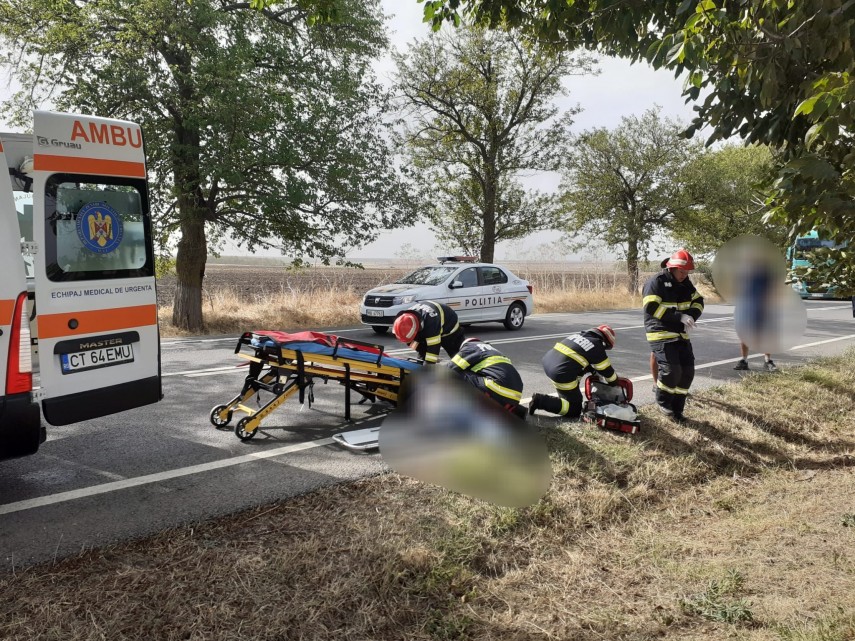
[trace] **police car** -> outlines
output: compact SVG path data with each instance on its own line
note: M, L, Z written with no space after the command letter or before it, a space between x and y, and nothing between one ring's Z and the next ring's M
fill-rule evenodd
M455 310L462 324L486 322L502 322L508 330L518 330L523 326L526 316L532 314L534 309L531 285L502 266L478 262L474 257L438 257L439 264L422 267L408 274L392 284L380 286L371 290L364 296L360 309L362 323L371 326L376 333L383 334L391 327L398 315L414 303L423 300L431 300L445 304Z

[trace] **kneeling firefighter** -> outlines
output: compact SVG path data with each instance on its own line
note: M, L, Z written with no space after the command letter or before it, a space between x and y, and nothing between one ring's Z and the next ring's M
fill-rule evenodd
M578 385L585 372L597 373L606 383L611 384L618 378L605 352L615 345L615 331L607 325L601 325L569 336L554 346L542 359L544 371L555 387L559 397L537 393L533 394L528 410L531 415L538 409L562 416L577 418L581 415L583 406L583 397Z
M522 418L525 418L525 410L518 405L522 397L523 382L521 376L508 358L492 345L477 338L467 338L463 343L459 351L447 365L451 371L496 402L508 411Z
M455 311L446 305L432 301L422 301L411 306L397 317L393 325L393 333L402 342L418 353L420 358L428 364L437 364L440 347L444 349L451 358L458 353L464 338L464 334Z

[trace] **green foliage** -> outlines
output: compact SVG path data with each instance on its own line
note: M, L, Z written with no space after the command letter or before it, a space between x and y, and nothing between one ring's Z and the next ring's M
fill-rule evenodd
M646 111L641 117L625 117L617 128L610 131L603 128L590 130L573 139L567 152L561 189L566 231L603 242L610 247L624 247L631 292L637 291L639 261L655 234L669 231L679 215L685 215L693 204L684 169L691 159L700 153L700 145L680 137L681 124L661 117L658 109Z
M552 42L559 50L582 45L636 60L646 60L658 68L667 68L687 76L684 95L695 102L696 116L686 133L708 131L707 145L735 136L771 147L780 154L781 163L767 203L770 218L789 228L792 237L816 228L839 242L855 240L855 151L851 142L855 120L855 4L850 0L686 0L679 2L624 2L620 0L532 0L523 4L513 0L426 0L425 17L436 29L445 21L469 20L493 26L520 28L535 40Z
M775 625L774 629L781 641L848 641L855 637L855 615L848 613L842 608L838 606L833 613L812 616L793 623Z
M700 154L689 162L685 175L693 206L675 219L670 233L680 244L691 247L699 254L712 255L727 241L741 234L751 234L765 237L783 250L787 245L787 228L764 219L766 212L764 189L768 187L773 177L773 158L767 147L755 145L749 146L728 145L719 149Z
M398 143L407 156L405 167L423 204L422 215L431 221L441 242L491 262L496 242L516 239L555 225L555 199L523 188L518 181L524 172L556 170L560 159L559 144L566 135L576 109L559 114L552 99L565 93L560 81L565 75L591 72L591 58L553 53L500 32L488 32L475 28L465 28L455 32L438 34L413 44L405 55L395 55L400 100L405 113Z
M807 253L807 258L811 266L806 268L800 267L793 270L793 276L800 280L815 283L814 288L819 291L834 288L836 296L847 297L855 296L855 259L852 248L818 248Z
M176 262L174 257L167 255L157 255L155 259L155 274L156 278L161 278L165 276L175 274Z
M290 0L260 11L220 0L153 0L73 3L50 0L24 0L0 5L0 38L6 55L2 59L22 88L6 108L19 123L30 120L32 108L48 100L61 109L132 119L142 123L159 236L180 233L177 258L176 324L182 327L201 323L201 284L207 245L229 235L249 248L276 245L288 256L336 260L346 248L373 240L375 229L407 222L382 124L387 97L369 67L386 45L377 0Z
M754 619L750 608L751 604L744 599L733 599L732 595L740 591L745 580L739 572L731 569L722 580L711 580L704 592L683 598L679 601L681 609L688 614L695 614L710 620L733 624L750 622Z

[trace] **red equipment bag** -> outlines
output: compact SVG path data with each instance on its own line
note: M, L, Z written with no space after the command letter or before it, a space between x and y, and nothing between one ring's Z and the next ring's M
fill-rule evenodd
M595 376L588 376L585 381L584 389L585 398L584 411L582 417L584 421L594 424L601 428L625 433L634 434L640 430L640 421L637 417L637 408L629 402L633 394L632 382L625 378L619 378L611 385L596 380ZM594 382L607 387L611 391L616 387L620 394L613 394L616 398L600 398L593 389ZM628 416L624 417L611 416L607 414L616 407ZM629 418L630 413L635 418Z

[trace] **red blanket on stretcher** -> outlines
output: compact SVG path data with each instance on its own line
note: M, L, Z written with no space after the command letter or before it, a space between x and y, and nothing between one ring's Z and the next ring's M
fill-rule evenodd
M335 348L337 341L339 346L375 354L382 353L379 349L359 344L351 343L334 335L325 334L320 332L307 331L292 333L270 330L261 330L252 332L255 334L266 336L282 345L295 342L311 342Z

